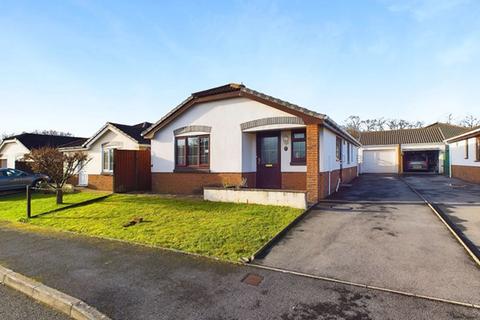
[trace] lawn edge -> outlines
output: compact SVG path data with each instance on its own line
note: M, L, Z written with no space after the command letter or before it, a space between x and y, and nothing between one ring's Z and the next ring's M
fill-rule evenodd
M293 227L299 223L303 218L309 214L316 205L316 204L309 207L300 214L281 230L276 234L261 247L249 257L242 258L241 260L245 263L249 264L259 257L265 255L271 248L275 244Z
M0 284L20 292L34 300L43 304L76 320L83 320L87 319L92 320L109 320L110 318L93 307L78 299L48 286L0 265Z
M476 247L460 229L456 225L436 204L432 203L417 190L404 179L400 178L415 194L420 197L423 201L435 214L439 219L447 228L454 237L460 244L471 258L475 262L477 267L480 268L480 251Z

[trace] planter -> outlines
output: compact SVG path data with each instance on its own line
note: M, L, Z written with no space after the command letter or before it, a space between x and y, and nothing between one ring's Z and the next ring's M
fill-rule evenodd
M243 188L239 189L204 187L204 200L210 201L221 202L246 203L250 203L267 205L286 206L303 209L307 208L306 192L301 191L289 190L265 189L253 189Z

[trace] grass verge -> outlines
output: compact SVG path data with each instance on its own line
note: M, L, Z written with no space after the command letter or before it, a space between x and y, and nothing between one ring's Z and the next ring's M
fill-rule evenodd
M250 256L271 238L302 213L302 210L286 207L211 202L195 199L168 198L146 195L123 195L115 194L110 197L88 205L71 208L37 217L29 220L30 224L43 227L101 237L118 239L131 242L175 249L236 262L239 258ZM11 213L5 213L0 202L0 219L18 221L18 217ZM143 218L143 222L129 227L122 226L137 216Z

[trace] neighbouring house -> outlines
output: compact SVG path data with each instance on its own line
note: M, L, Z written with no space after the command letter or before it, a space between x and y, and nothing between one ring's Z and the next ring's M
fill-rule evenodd
M359 139L362 146L360 150L360 173L388 173L399 174L418 171L442 174L448 174L449 166L449 161L447 147L445 140L468 131L469 128L438 122L422 128L379 131L362 132Z
M97 132L93 136L78 143L78 141L62 147L59 151L66 152L70 152L81 151L87 153L89 161L78 174L72 183L77 185L99 190L124 192L140 188L135 184L138 184L139 175L148 176L142 184L143 185L148 184L148 190L150 185L150 141L141 136L141 132L149 127L151 123L145 122L134 125L127 125L108 122ZM125 187L125 180L130 183L130 187ZM146 189L145 186L139 189Z
M204 187L214 186L241 185L245 183L248 188L269 189L298 190L306 192L309 203L314 203L332 193L340 182L346 183L357 177L357 153L359 142L327 116L264 94L248 88L242 84L230 84L194 93L143 133L144 137L151 140L152 182L152 191L159 193L186 194L202 193Z
M448 144L450 153L450 164L451 168L450 172L450 176L474 183L480 183L480 126L469 131L446 140Z
M63 136L49 135L30 133L23 133L18 135L12 136L4 139L0 145L0 168L14 168L28 171L29 169L23 160L24 156L30 153L32 149L37 149L43 147L59 147L66 144L78 143L86 140L83 138L68 136Z

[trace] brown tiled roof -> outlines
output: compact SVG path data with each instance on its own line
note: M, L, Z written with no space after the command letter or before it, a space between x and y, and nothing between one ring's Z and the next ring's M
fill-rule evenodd
M187 106L198 99L206 97L237 92L240 97L242 94L252 96L261 100L281 106L286 109L290 109L293 113L300 113L310 117L315 118L328 124L339 134L357 146L359 142L340 126L327 116L323 114L304 108L300 106L265 94L251 89L242 84L231 83L226 85L225 85L197 92L193 93L185 100L180 104L169 112L163 117L149 128L142 133L142 135L146 136L160 129L163 124L180 112L183 107Z
M363 132L360 135L360 142L364 145L383 145L425 143L443 143L444 140L449 138L469 131L469 129L444 123L434 123L434 124L421 128L379 131Z
M472 129L461 126L454 125L446 123L436 122L426 127L426 128L431 127L438 127L446 140L447 139L460 135Z

